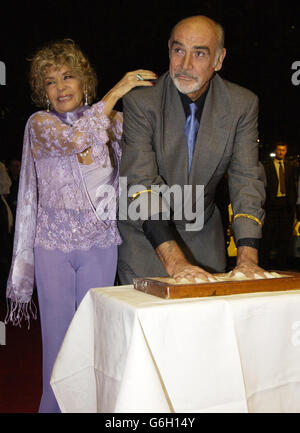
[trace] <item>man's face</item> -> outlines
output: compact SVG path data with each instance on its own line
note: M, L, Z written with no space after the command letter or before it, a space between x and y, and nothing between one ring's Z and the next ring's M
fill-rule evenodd
M287 147L283 145L278 145L277 147L276 145L275 153L276 159L281 160L283 160L284 159L287 152Z
M214 72L220 70L226 53L225 49L222 50L217 58L218 39L215 26L205 20L187 20L177 25L169 41L169 52L170 62L169 71L175 85L180 92L188 95L192 100L196 100L207 88L210 80Z

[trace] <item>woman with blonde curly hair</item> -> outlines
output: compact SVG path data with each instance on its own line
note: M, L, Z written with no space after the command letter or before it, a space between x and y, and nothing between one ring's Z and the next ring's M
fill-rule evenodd
M46 110L36 112L29 118L25 129L12 264L7 286L9 309L6 320L18 325L24 317L29 322L31 316L36 317L36 310L32 298L33 286L36 281L41 323L43 348L43 392L39 412L58 412L59 408L50 386L51 371L62 341L76 309L89 288L114 285L117 260L117 247L121 240L116 223L116 199L118 195L118 169L121 152L119 144L122 132L122 114L112 110L117 101L135 86L152 86L157 75L150 71L140 70L127 73L100 101L89 107L89 103L95 98L97 81L95 73L88 60L79 47L70 39L49 44L38 51L31 61L30 80L34 102Z

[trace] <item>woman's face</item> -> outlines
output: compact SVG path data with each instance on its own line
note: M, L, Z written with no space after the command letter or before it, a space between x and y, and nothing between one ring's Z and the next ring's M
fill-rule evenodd
M81 80L73 73L68 65L63 66L58 68L53 66L46 70L44 80L46 93L51 105L53 109L60 113L66 113L74 110L83 104L83 90Z

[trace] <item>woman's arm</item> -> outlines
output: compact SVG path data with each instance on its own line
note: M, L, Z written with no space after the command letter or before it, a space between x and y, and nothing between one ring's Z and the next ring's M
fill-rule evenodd
M126 73L122 79L102 98L102 101L105 102L105 108L104 110L106 115L109 116L117 101L121 98L133 88L139 86L150 87L154 85L154 83L148 80L156 80L157 76L154 72L147 70L140 69ZM142 77L142 80L137 78L138 76Z
M110 124L109 120L104 112L104 103L100 101L89 109L85 111L82 117L73 123L73 127L62 122L57 116L52 113L42 112L38 112L33 115L30 120L30 130L32 149L35 159L42 157L53 156L64 156L79 153L89 147L94 145L105 144L108 140L108 136L106 131Z
M84 112L81 118L74 122L72 126L65 124L55 114L44 112L38 112L33 115L30 120L30 130L33 154L36 159L45 156L58 156L74 154L79 154L89 147L98 146L107 142L109 138L107 132L110 125L109 117L113 116L112 110L118 100L134 87L139 86L153 86L152 80L156 79L157 75L150 71L142 70L136 70L138 71L128 72L100 101ZM143 77L143 80L138 80L137 74Z

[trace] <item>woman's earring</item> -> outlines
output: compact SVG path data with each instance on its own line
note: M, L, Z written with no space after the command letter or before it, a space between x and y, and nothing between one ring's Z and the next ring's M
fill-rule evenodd
M86 91L84 94L84 105L87 106L88 106L88 95Z
M47 106L46 108L46 112L49 113L50 111L50 102L47 98L46 102Z

